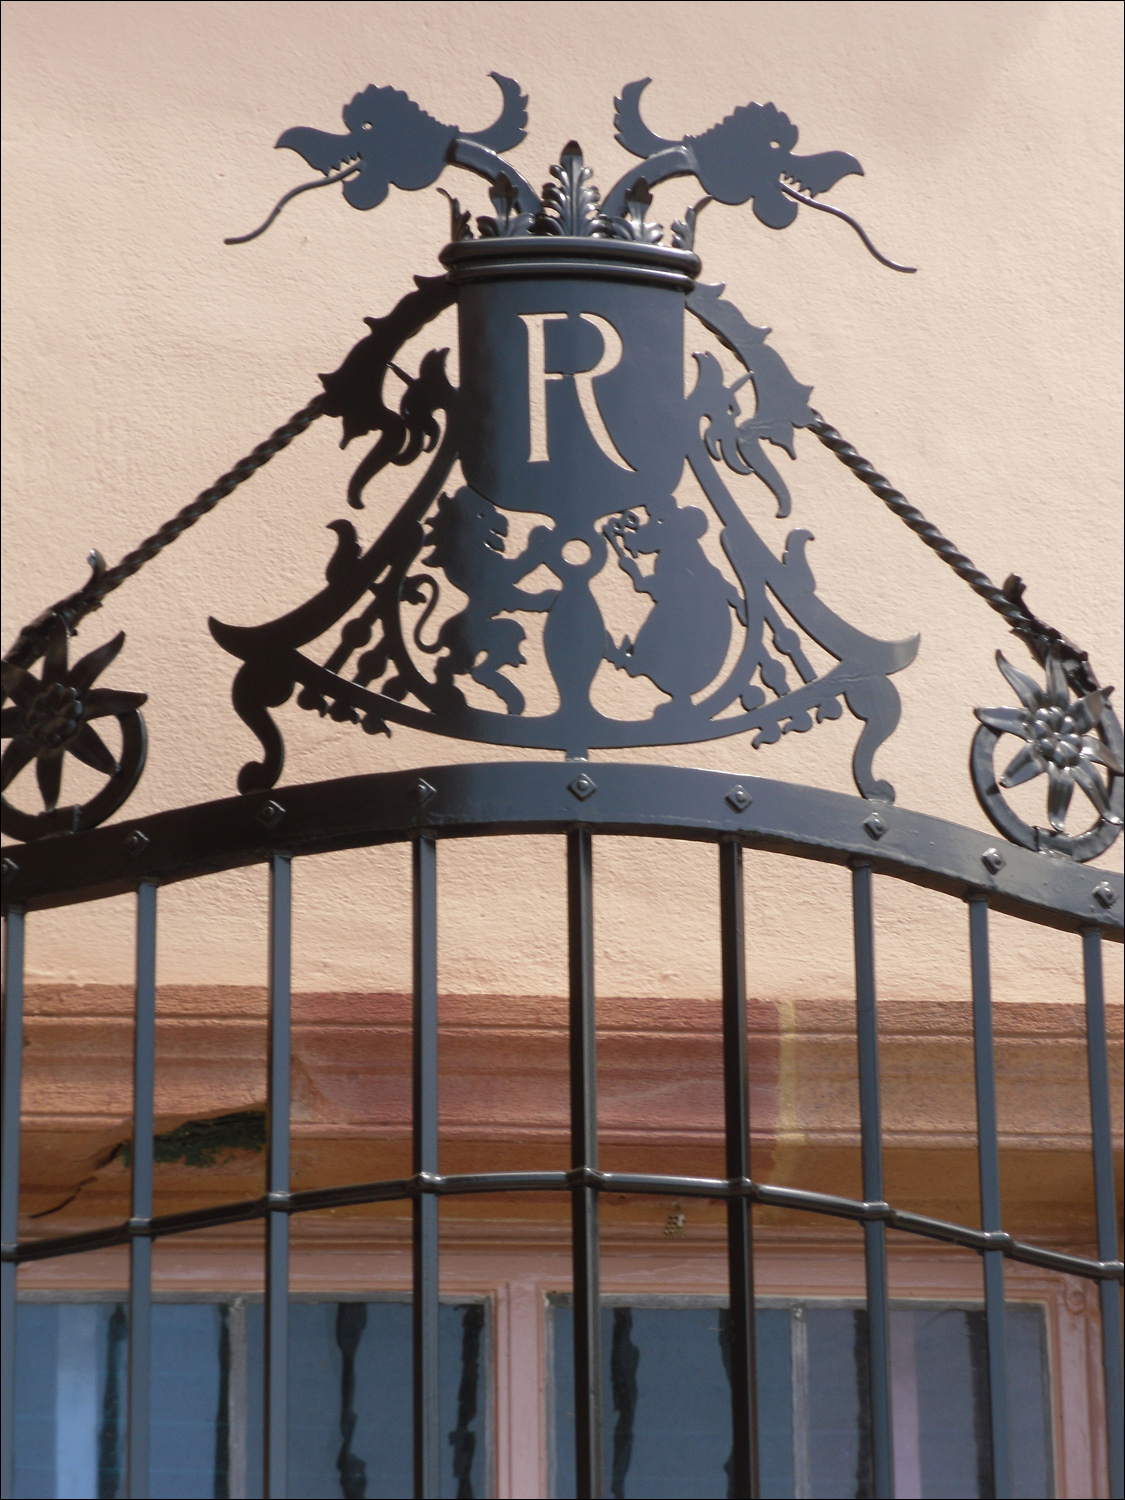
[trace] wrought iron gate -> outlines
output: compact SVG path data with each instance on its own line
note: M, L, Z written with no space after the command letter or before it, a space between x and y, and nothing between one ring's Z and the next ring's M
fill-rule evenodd
M325 392L114 570L97 560L91 582L25 630L5 661L4 785L34 762L46 809L36 816L5 806L4 902L8 934L4 1033L3 1406L6 1484L11 1477L16 1267L22 1263L128 1243L128 1494L148 1494L152 1249L155 1238L254 1219L266 1221L265 1493L287 1495L289 1217L334 1206L409 1200L413 1206L415 1493L438 1495L438 1217L441 1198L480 1193L564 1192L572 1205L576 1464L580 1496L603 1487L598 1202L604 1192L725 1200L730 1292L731 1494L757 1494L752 1218L755 1204L833 1216L864 1226L874 1494L893 1495L886 1241L888 1227L979 1254L983 1262L993 1493L1010 1493L1003 1298L1005 1259L1090 1279L1099 1285L1111 1487L1122 1489L1120 1305L1101 941L1122 939L1122 878L1083 867L1120 832L1123 801L1122 731L1083 653L1025 609L1018 579L998 590L807 404L809 392L716 287L699 284L692 209L667 247L646 215L654 182L693 174L719 202L751 202L760 221L779 229L858 163L841 152L794 156L797 129L772 106L747 105L702 137L661 141L640 120L638 83L618 100L618 139L643 160L600 202L573 142L541 196L499 155L522 139L526 100L503 78L504 113L491 129L470 136L441 125L395 90L368 88L345 108L346 137L300 128L281 137L363 209L378 205L389 186L427 187L449 161L488 179L495 212L472 231L455 199L444 275L420 282L324 382ZM345 438L379 433L348 488L353 506L381 467L435 453L415 492L366 554L343 520L323 591L288 616L250 630L211 622L215 639L241 661L232 697L264 753L240 772L239 796L109 825L144 769L143 696L92 686L120 650L123 636L69 666L68 637L102 599L321 414L342 417ZM1045 685L999 658L1020 707L982 710L971 756L974 786L1001 839L898 807L871 761L899 718L893 674L910 665L918 641L878 642L847 623L819 598L798 530L779 561L726 490L721 468L758 476L785 515L791 496L761 442L787 447L807 426L1010 624L1045 673ZM445 838L565 834L569 922L571 1170L443 1175L438 1152L437 848ZM594 845L602 834L709 842L719 859L726 1176L711 1178L605 1172L598 1166L593 925ZM408 841L413 853L413 1174L405 1178L294 1192L289 1172L291 862L324 851ZM253 1201L153 1216L156 905L160 885L262 862L270 871L267 1193ZM137 898L132 1215L109 1230L18 1239L24 916L132 890ZM777 1187L751 1177L742 876L756 849L851 868L863 1199ZM884 1201L873 914L876 876L911 882L968 903L982 1228L930 1219ZM989 957L989 910L1074 933L1084 968L1098 1257L1064 1254L1012 1238L1001 1217ZM284 747L272 715L300 684L297 705L380 734L398 722L463 739L564 751L565 761L440 766L278 788ZM863 722L853 766L860 797L724 773L591 761L590 749L694 742L753 729L757 748L846 708ZM453 302L460 318L461 384L453 390L438 352L426 355L395 411L383 401L383 381L400 346ZM589 588L590 577L613 562L654 604L635 640L612 640ZM643 720L610 719L593 705L589 687L602 660L657 687L666 701ZM543 643L558 707L531 715L518 682L526 636L517 614L544 614ZM714 355L698 353L695 391L682 395L684 310L715 334L747 371L729 386ZM66 753L106 773L106 789L84 807L58 807ZM1002 791L1042 773L1049 784L1047 827L1025 825ZM515 556L506 550L509 515L549 516ZM1073 788L1092 802L1097 820L1081 834L1065 831ZM711 509L680 505L671 493L686 462ZM469 601L424 638L444 582ZM92 725L97 716L120 720L124 750L115 761ZM706 559L698 539L718 525L730 574ZM819 675L801 647L802 629L837 662ZM323 664L302 650L342 622L337 643ZM1004 734L1021 746L1000 777L992 758ZM560 586L535 593L519 585L544 564ZM467 679L496 695L501 709L472 706ZM749 382L757 403L742 420L737 388ZM442 491L456 461L464 484Z

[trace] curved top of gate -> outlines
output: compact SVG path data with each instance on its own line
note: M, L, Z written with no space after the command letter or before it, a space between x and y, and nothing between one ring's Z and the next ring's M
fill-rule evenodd
M762 225L782 230L807 206L847 220L882 264L907 272L877 251L859 224L819 196L861 165L844 151L797 154L798 128L772 104L741 106L703 135L664 140L644 125L639 104L647 80L626 85L616 103L617 140L640 161L601 199L579 145L569 142L540 193L502 155L524 139L528 103L515 81L494 74L503 99L499 119L477 133L441 123L396 89L368 87L345 105L343 135L298 126L278 139L323 175L288 192L251 240L264 231L293 194L337 182L353 208L375 209L390 190L430 187L450 165L485 179L494 212L475 218L451 197L451 241L440 254L445 274L424 279L368 331L308 407L114 570L97 558L90 583L26 628L4 662L3 787L34 763L45 811L33 815L4 804L4 831L23 841L91 829L121 807L144 767L143 696L99 684L123 644L123 635L70 664L67 643L82 615L321 414L341 419L344 443L375 435L346 491L353 508L382 469L429 457L412 494L366 551L349 520L338 519L324 587L293 611L250 628L210 621L215 640L238 661L233 704L262 747L237 778L240 793L266 797L282 772L284 748L272 711L287 701L380 735L400 725L480 743L555 750L585 761L593 750L694 743L749 732L755 749L849 712L862 722L852 768L862 798L888 805L895 794L872 760L899 720L895 674L911 666L920 638L881 641L842 616L818 590L808 554L809 532L795 526L778 557L728 487L728 474L757 477L756 502L789 516L792 494L769 449L795 456L794 431L808 427L1009 623L1034 657L1034 675L998 657L1010 702L979 710L970 771L984 811L1007 840L1039 853L1083 862L1104 851L1120 832L1125 804L1122 729L1083 652L1027 610L1018 578L998 589L826 423L767 336L702 276L693 236L707 203L749 204ZM413 376L394 363L400 348L450 306L457 306L460 384L449 381L445 349L430 350ZM648 217L656 182L693 176L705 193L666 234ZM59 807L63 764L68 753L106 776L104 790L82 807ZM621 636L608 629L598 593L611 582L632 595L639 624ZM1003 792L1039 776L1047 793L1044 825L1027 825ZM624 713L597 686L608 672L639 684L646 707ZM119 719L124 747L116 759L95 728L98 717ZM1099 919L1119 926L1117 878L1104 886ZM1067 831L1076 789L1094 821L1079 832ZM396 407L386 389L392 373L404 387ZM726 354L684 343L713 337ZM695 369L685 391L684 352Z

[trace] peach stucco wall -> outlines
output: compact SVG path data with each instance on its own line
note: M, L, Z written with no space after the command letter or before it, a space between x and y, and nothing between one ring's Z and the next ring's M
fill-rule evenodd
M334 128L342 104L368 82L397 84L440 117L477 129L494 116L491 67L518 77L531 94L531 135L512 158L537 182L568 137L578 137L605 187L628 162L612 137L612 96L626 80L652 74L647 115L666 134L699 131L748 98L773 99L800 125L802 149L849 149L867 168L833 192L889 254L920 266L913 278L879 268L844 225L811 212L777 235L742 210L713 207L700 224L704 265L815 391L814 403L996 579L1023 574L1033 606L1088 648L1103 681L1121 681L1119 235L1120 6L1112 4L458 4L5 4L5 636L83 578L90 546L115 560L306 400L363 329L436 263L448 209L437 193L393 194L374 214L352 212L334 189L297 200L262 241L225 248L307 171L272 141L289 124ZM227 794L254 745L228 706L232 664L207 635L206 616L248 624L280 613L317 587L353 458L326 420L111 600L81 631L86 650L124 628L129 638L113 680L149 692L150 767L130 806L135 814ZM763 493L748 493L757 523L775 547L794 523L816 533L810 556L822 591L847 618L885 638L923 632L918 662L899 678L904 719L878 762L905 804L984 828L965 770L974 705L1006 700L992 653L1022 654L998 621L807 435L799 437L792 522L771 521ZM547 840L443 849L443 982L457 993L558 993L563 977L561 849ZM611 841L599 855L599 984L604 993L705 996L718 988L713 856L697 848L627 850ZM298 984L310 989L401 989L408 979L406 855L393 849L307 862L299 872ZM842 873L761 856L750 865L754 993L784 1001L846 992L851 967ZM162 903L161 979L172 984L257 984L264 974L262 874L248 871L168 891ZM891 889L880 906L884 995L962 998L965 916L955 903ZM34 918L29 931L30 971L42 981L120 982L129 974L131 909L119 901ZM291 782L480 754L402 729L388 743L290 708L283 713ZM737 738L663 758L847 789L856 724L849 718L758 752ZM1000 998L1073 1001L1078 971L1073 940L997 923ZM384 523L406 479L395 470L359 519L365 541ZM667 224L692 200L691 184L659 188L657 214ZM482 183L448 182L476 212L488 208Z

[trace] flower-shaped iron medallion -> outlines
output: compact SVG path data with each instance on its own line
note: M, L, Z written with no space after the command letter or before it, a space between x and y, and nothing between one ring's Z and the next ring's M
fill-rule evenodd
M981 725L974 739L971 760L972 777L979 800L993 824L1013 842L1029 848L1064 853L1081 862L1093 858L1111 845L1121 831L1125 809L1122 729L1108 701L1111 689L1097 689L1073 700L1062 662L1054 655L1047 657L1044 687L997 653L997 664L1021 703L1019 708L1003 707L975 710ZM1017 815L1004 798L1001 789L1011 789L1043 775L1047 775L1047 828L1030 826ZM1075 788L1083 792L1097 813L1097 822L1083 834L1067 835L1066 821ZM1023 742L998 779L993 764L997 741L1006 734Z
M33 761L45 811L37 815L20 811L2 798L2 831L22 841L97 826L120 807L133 790L143 769L147 745L145 729L139 710L146 700L146 694L93 687L98 677L117 656L125 640L124 632L68 667L68 634L60 623L51 638L40 679L14 663L2 663L3 698L13 701L2 709L2 737L10 741L0 758L0 792ZM85 805L59 808L64 759L68 754L108 778L107 784ZM122 728L122 749L119 763L91 721L116 716Z

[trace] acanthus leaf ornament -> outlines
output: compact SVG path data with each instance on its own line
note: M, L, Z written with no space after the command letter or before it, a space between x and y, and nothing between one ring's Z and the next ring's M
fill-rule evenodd
M1097 688L1074 695L1059 654L1046 655L1044 686L996 652L997 665L1018 699L1020 706L976 709L979 726L972 746L971 769L977 797L993 824L1014 842L1028 848L1063 853L1081 862L1103 853L1118 838L1125 820L1125 749L1121 727L1109 701L1112 689ZM1028 825L1014 810L1001 793L1045 776L1047 827ZM1075 790L1081 791L1097 815L1094 824L1081 834L1068 835L1065 826ZM999 742L1005 735L1021 743L997 777L994 762Z

